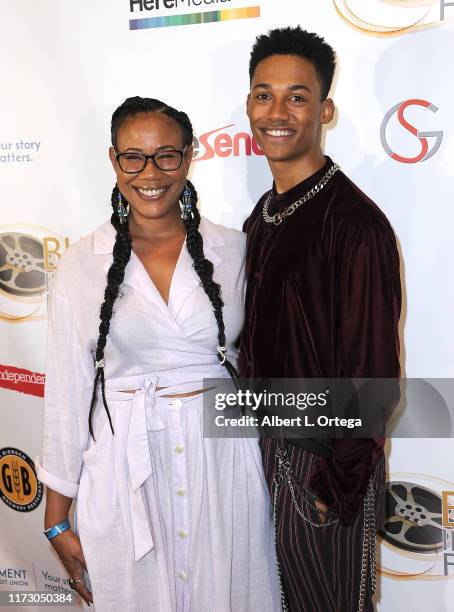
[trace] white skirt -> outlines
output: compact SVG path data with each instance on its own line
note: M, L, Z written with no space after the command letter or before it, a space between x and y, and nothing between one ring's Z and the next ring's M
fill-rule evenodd
M202 394L178 399L161 397L165 394L189 392L191 387L182 386L155 391L156 377L135 376L106 380L107 400L116 435L110 432L103 406L98 402L95 417L95 442L85 451L76 509L76 526L85 556L96 612L277 612L281 607L273 543L269 496L263 472L257 438L202 438ZM200 380L191 388L201 389ZM121 392L135 390L134 394Z

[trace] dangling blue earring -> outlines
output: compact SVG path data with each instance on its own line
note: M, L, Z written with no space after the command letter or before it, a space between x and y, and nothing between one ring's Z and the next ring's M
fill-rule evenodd
M118 195L117 213L120 223L121 224L125 223L128 216L128 211L123 202L123 197L120 191Z
M182 193L180 202L181 214L181 218L184 220L188 220L189 218L193 218L192 201L192 195L187 183L186 183L185 187Z

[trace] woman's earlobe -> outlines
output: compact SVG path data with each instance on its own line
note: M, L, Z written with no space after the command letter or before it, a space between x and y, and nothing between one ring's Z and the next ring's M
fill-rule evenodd
M109 147L109 158L111 162L114 169L116 168L117 163L115 151L113 147L111 147L113 146Z
M194 151L192 143L191 145L189 145L185 153L185 157L188 163L190 164L192 162Z

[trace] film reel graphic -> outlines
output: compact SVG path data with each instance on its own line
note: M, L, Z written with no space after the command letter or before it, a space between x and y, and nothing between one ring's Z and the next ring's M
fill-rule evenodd
M45 320L47 315L47 303L50 282L57 267L61 256L69 245L69 240L47 227L29 224L16 223L0 226L0 321L17 324L25 322Z
M43 245L38 239L30 235L12 231L0 233L0 289L11 296L34 297L43 293L46 289L46 283Z
M393 481L386 484L385 518L383 528L379 531L386 541L400 549L420 553L433 553L443 548L442 505L442 499L437 493L423 486L404 481Z

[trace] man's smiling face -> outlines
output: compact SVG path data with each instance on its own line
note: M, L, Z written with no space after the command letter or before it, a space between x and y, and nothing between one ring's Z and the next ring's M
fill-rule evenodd
M319 154L322 125L331 122L335 110L331 99L321 100L321 83L314 65L307 60L295 55L272 55L259 62L255 70L247 103L247 112L254 136L270 162L292 161L302 159L313 154Z

